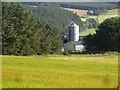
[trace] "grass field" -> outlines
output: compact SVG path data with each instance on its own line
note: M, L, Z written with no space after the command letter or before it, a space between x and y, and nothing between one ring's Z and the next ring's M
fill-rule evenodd
M66 10L72 11L73 13L77 13L76 14L81 16L82 15L86 15L86 14L88 10L82 10L69 8L63 8Z
M29 57L21 56L2 56L2 76L3 80L2 82L3 88L13 88L11 87L18 88L60 88L102 88L107 87L111 88L113 87L117 87L118 77L118 57L117 55L103 56L96 56L78 55L66 56L60 55L56 55L58 56L27 56Z
M101 15L98 16L98 19L99 23L103 22L105 19L118 16L118 9L113 9L115 10L109 10L108 13Z
M103 22L106 18L109 18L118 16L118 9L108 10L108 12L104 14L97 16L86 16L87 12L87 10L82 10L69 8L63 8L66 10L72 11L72 12L77 14L77 15L81 16L81 15L86 17L87 18L98 18L99 23ZM83 20L81 21L86 21L85 18L80 18Z
M90 29L80 32L80 36L85 36L91 34L95 34L96 32L95 33L96 28L91 28L93 29Z

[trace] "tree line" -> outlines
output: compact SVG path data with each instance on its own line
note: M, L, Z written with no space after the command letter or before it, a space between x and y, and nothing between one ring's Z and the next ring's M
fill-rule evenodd
M96 29L96 34L92 35L91 34L87 36L86 37L86 45L88 46L88 50L94 49L93 50L97 49L97 50L112 51L110 50L115 51L119 51L120 49L120 42L119 44L120 38L120 17L111 17L113 18L109 18L104 21L104 22L99 25L97 31ZM96 48L91 48L91 47L95 47Z
M61 8L62 7L65 7L77 9L87 10L91 9L92 10L98 9L101 9L105 8L105 9L109 10L113 9L118 8L118 2L62 2L64 3L60 3Z
M19 4L14 3L10 3L6 2L8 3L2 3L2 38L2 44L3 48L2 49L2 53L6 55L38 55L42 54L51 53L59 52L61 49L61 44L58 30L55 30L57 29L53 27L48 24L42 23L43 22L39 20L34 18L30 12L24 8Z

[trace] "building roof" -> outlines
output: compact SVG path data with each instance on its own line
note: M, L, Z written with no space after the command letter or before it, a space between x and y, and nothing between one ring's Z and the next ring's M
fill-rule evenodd
M73 22L72 20L71 23L67 26L79 26Z
M70 42L73 43L75 45L81 45L82 43L82 41L74 41Z
M81 41L72 41L64 44L71 44L69 43L76 45L82 45L83 42Z

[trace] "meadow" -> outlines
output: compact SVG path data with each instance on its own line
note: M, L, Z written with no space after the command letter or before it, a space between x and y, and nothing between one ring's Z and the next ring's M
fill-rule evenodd
M118 17L118 9L112 9L114 10L109 10L107 13L100 15L97 17L100 24L101 23L105 20L105 19L113 17Z
M91 34L92 34L92 35L96 33L96 31L95 33L96 28L91 28L93 29L88 29L84 31L80 32L80 36L85 36Z
M47 56L2 56L2 87L5 88L111 88L115 87L116 88L118 84L118 56L116 55L73 55L69 56L59 55L49 55Z

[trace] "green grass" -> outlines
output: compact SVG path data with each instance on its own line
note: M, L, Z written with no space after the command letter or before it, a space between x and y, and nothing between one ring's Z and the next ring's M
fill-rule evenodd
M103 56L98 56L100 57L94 56L95 57L84 55L76 55L69 56L58 55L54 56L27 56L29 57L21 56L2 56L2 76L3 80L2 82L3 88L29 88L27 87L32 88L94 88L113 87L117 87L117 81L118 77L117 72L118 74L117 61L118 63L117 59L118 59L117 55Z
M93 29L88 29L84 31L80 32L80 36L85 36L91 34L95 34L96 32L95 33L96 28L91 28Z
M118 16L118 9L112 9L114 10L110 10L105 14L104 14L97 16L89 16L86 18L97 18L100 24L101 23L102 23L105 19ZM93 29L88 29L82 32L80 32L80 36L84 36L89 35L89 32L91 34L95 34L95 28L91 28ZM84 21L85 21L85 20L84 19Z
M88 16L88 18L97 18L100 24L101 23L105 20L105 19L118 16L118 9L114 9L112 10L108 10L108 12L104 14L97 16Z
M99 23L102 23L105 19L118 16L118 9L113 9L115 10L109 10L108 13L101 15L98 16L98 19Z

